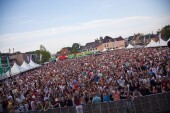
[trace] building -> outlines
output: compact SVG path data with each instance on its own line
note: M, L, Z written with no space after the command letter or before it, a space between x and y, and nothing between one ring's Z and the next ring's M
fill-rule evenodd
M157 34L153 34L152 32L152 34L148 34L144 35L140 33L139 33L135 35L134 33L134 36L129 36L128 40L128 44L129 43L134 46L144 46L145 44L145 46L150 43L151 39L155 41L156 42L160 41L159 40L158 35ZM145 37L145 41L144 43L144 39Z
M24 61L28 63L30 62L30 60L31 58L33 62L38 63L39 63L39 59L40 60L38 56L38 54L30 52L23 53L17 52L12 54L11 54L9 58L10 58L11 61L12 59L12 63L16 62L18 65L22 65L22 64Z
M66 48L62 48L61 52L60 50L60 55L69 55L71 51L71 47L64 47Z
M97 39L93 42L88 43L84 46L82 48L82 52L93 51L103 51L104 49L108 50L118 48L125 48L125 41L121 36L117 38L114 38L114 39L108 36L103 37L105 38L101 37L98 39Z
M93 50L98 51L103 51L104 49L109 50L117 48L125 48L125 41L121 36L117 38L114 38L114 39L108 36L105 36L103 39L101 36L99 40L95 40L95 42L87 43L84 48L86 48L85 52L86 51L90 51L89 50L95 51Z

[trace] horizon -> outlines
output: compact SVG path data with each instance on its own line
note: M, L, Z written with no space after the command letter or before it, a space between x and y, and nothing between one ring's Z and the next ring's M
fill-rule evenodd
M48 51L52 54L56 53L64 47L71 47L73 43L79 43L84 46L86 43L94 41L97 38L107 36L114 38L121 36L124 38L128 38L128 37L138 33L148 34L153 32L155 34L157 30L167 25L170 25L170 13L169 15L170 8L168 5L170 2L169 0L144 0L140 1L130 0L126 1L106 0L108 1L97 0L89 1L91 0L83 1L75 0L71 1L51 0L48 1L44 0L23 0L1 0L0 3L0 50L2 53L6 53L11 49L15 48L15 51L19 51L22 53L38 50L41 44L45 46Z

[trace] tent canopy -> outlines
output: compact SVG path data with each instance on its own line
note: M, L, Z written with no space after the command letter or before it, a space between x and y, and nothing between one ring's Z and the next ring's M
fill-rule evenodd
M85 55L89 55L94 54L94 52L90 51L89 51L85 53Z
M75 57L75 55L74 54L70 54L69 56L68 54L68 58L70 58L70 59Z
M107 50L105 47L103 50L103 52Z
M160 46L167 46L167 42L163 40L162 39L162 38L159 39L161 40L156 43Z
M26 69L22 67L21 67L14 62L14 64L11 69L11 75L15 75L25 71ZM7 71L6 74L9 75L9 71Z
M127 44L129 45L125 48L131 49L129 48L133 48L135 47L130 44Z
M21 66L21 68L24 68L26 72L28 70L29 70L33 68L32 66L28 64L24 61Z
M160 41L156 42L152 40L150 42L147 46L144 47L156 47L163 46L167 46L167 42L163 40L160 38Z
M38 64L37 64L32 61L32 60L31 58L29 65L33 67L34 68L42 66Z

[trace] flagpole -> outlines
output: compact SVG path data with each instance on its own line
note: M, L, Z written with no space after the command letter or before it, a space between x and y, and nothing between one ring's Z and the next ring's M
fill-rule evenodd
M161 34L161 30L159 33L159 48L160 50L160 46ZM160 60L160 52L158 52L159 58L159 62Z
M0 54L0 71L1 77L3 74L3 70L1 57L1 51Z
M149 36L150 42L151 42L150 34L149 32ZM151 43L150 44L150 49L151 47Z
M9 58L7 56L7 68L9 72L10 78L11 79L12 79L11 72L11 70L9 62Z

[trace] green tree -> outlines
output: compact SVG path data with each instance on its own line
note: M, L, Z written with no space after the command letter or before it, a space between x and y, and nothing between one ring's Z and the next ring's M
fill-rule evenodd
M40 51L46 51L46 48L42 45L40 45Z
M41 51L42 57L41 63L48 62L51 57L50 52L48 51Z
M169 39L170 35L170 25L168 25L164 27L161 31L161 36L163 40L167 41Z
M39 57L42 53L42 58L41 63L48 62L51 57L51 55L49 51L47 50L46 49L43 45L40 45L40 50L35 51L37 54L38 52Z
M78 51L80 48L80 44L76 43L73 43L71 50L72 53L78 52Z

